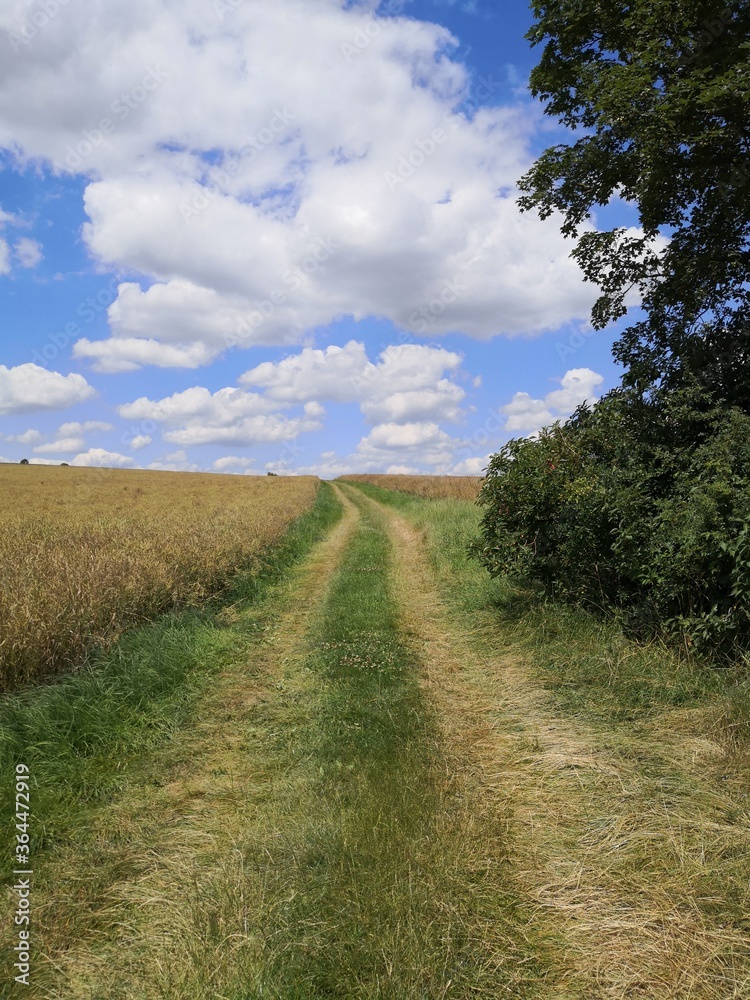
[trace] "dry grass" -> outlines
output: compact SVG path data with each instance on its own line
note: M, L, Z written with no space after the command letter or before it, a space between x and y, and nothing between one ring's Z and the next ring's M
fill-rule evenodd
M259 563L262 553L313 503L319 483L314 477L274 478L0 465L0 566L0 689L9 689L76 665L93 646L110 643L128 626L178 606L195 603L225 588L239 568Z
M454 621L435 587L435 569L423 552L424 519L416 528L393 514L392 521L400 567L398 580L405 627L413 635L427 668L427 689L436 705L448 754L453 752L456 780L475 810L478 824L507 823L509 854L517 889L533 914L526 931L539 943L546 941L551 966L544 995L567 1000L622 1000L639 997L651 1000L726 1000L750 996L750 926L748 922L748 831L747 762L733 758L705 732L700 711L667 710L635 728L629 723L598 728L560 711L551 693L542 688L529 665L497 637L497 621L487 612L486 630L477 616Z
M390 475L362 474L339 477L344 481L359 482L424 498L430 499L445 498L452 499L475 500L483 481L482 477Z

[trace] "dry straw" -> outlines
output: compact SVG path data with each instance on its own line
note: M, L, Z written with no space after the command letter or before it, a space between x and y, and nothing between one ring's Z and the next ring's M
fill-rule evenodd
M363 475L348 475L340 478L345 481L357 482L397 491L424 498L433 499L441 498L471 500L475 500L483 481L481 477L393 475L361 474Z
M0 466L0 487L3 499L0 515L0 689L6 690L76 665L93 646L110 643L125 628L178 606L193 605L225 588L239 569L259 566L263 553L313 502L319 482L313 478L230 476L50 467Z

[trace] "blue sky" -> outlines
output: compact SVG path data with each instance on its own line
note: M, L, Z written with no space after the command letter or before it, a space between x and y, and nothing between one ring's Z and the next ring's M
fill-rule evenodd
M618 383L609 350L616 331L592 332L587 321L595 290L583 282L553 219L545 223L517 212L515 183L541 150L564 135L527 96L526 79L537 58L524 38L532 17L523 0L413 0L376 6L332 0L144 0L38 4L17 0L0 13L0 291L3 322L0 358L0 456L3 460L234 472L375 472L480 473L491 453L510 437L531 433ZM625 207L607 208L606 223L634 224Z

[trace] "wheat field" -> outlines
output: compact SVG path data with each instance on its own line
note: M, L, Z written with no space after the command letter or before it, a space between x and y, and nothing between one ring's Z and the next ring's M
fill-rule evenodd
M7 690L76 665L91 647L112 642L125 628L177 606L195 604L226 587L238 569L257 565L262 554L314 501L320 481L313 477L265 477L6 465L0 468L0 689Z
M452 499L475 500L482 483L482 477L399 475L373 474L353 474L340 477L343 481L359 482L428 499Z

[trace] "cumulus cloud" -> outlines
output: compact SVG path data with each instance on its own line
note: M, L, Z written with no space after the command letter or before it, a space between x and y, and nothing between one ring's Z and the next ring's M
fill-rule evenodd
M164 425L163 440L185 447L198 444L231 444L250 445L267 442L281 442L291 440L299 434L319 429L322 408L315 402L307 403L302 416L288 417L273 412L279 405L257 394L234 388L226 388L213 393L202 387L195 387L157 401L144 397L120 407L118 411L122 418L136 420L150 420Z
M262 0L238 4L222 19L211 4L194 0L113 0L106 4L69 5L26 45L8 46L0 73L0 146L45 159L61 171L87 175L85 241L98 263L142 277L122 284L109 313L112 335L104 341L80 340L74 352L101 371L118 372L149 365L192 368L208 363L232 346L300 344L306 332L344 315L384 317L417 335L434 336L457 330L478 338L537 333L587 315L596 291L585 284L555 221L519 214L514 185L529 163L536 110L485 106L468 115L460 109L470 91L469 74L454 57L457 43L445 28L406 17L379 17L371 5L337 0ZM18 2L0 12L0 27L18 34L26 24L27 8Z
M24 237L17 240L14 246L14 252L17 260L21 267L26 268L34 268L43 260L43 256L41 244L35 240L27 237Z
M30 429L18 435L0 435L0 438L6 441L24 444L33 444L42 440L42 435L37 429Z
M169 345L153 339L122 338L103 341L90 341L86 338L82 338L73 345L73 357L92 359L94 371L105 373L116 373L133 371L148 365L165 368L196 368L209 363L216 356L202 343Z
M81 434L96 431L107 431L112 430L112 424L102 421L91 420L83 422L67 422L61 425L58 429L58 433L62 436Z
M35 454L70 454L78 452L85 447L85 442L83 438L62 438L43 444L36 446L33 450Z
M71 466L84 467L123 468L135 467L135 462L132 457L113 452L100 448L91 448L87 452L79 454L71 460Z
M332 346L324 350L306 349L279 362L266 362L247 372L239 380L241 384L264 389L266 398L287 404L315 400L338 402L357 402L370 423L410 423L422 421L457 421L462 415L460 404L465 395L464 390L444 375L456 375L462 358L454 352L422 345L391 345L381 352L376 363L371 362L362 343L351 341L343 347Z
M559 419L569 416L580 404L586 401L592 402L596 400L595 392L605 379L588 368L568 370L561 380L561 388L548 393L543 399L535 399L525 392L517 392L510 403L500 408L508 416L504 429L508 431L535 432Z
M12 368L0 364L0 415L5 415L49 409L64 409L92 398L96 393L81 375L73 374L65 376L56 372L51 372L32 363L28 363Z
M254 460L243 457L233 456L225 456L213 462L213 469L219 472L226 472L235 469L247 470L251 468Z
M134 450L139 450L147 446L152 443L152 436L145 434L147 435L136 435L130 442L130 447Z
M154 461L147 466L148 470L160 471L183 472L197 472L201 471L200 466L190 461L185 450L180 449L163 457L161 460Z
M7 243L4 239L0 238L0 275L8 274L11 270L10 255L10 249Z
M453 471L455 452L463 442L444 431L435 422L416 422L407 424L388 423L375 427L361 440L352 454L342 459L332 452L323 453L316 464L296 469L300 474L316 474L328 478L356 472L398 472L447 474ZM284 471L286 463L273 464L273 471Z

